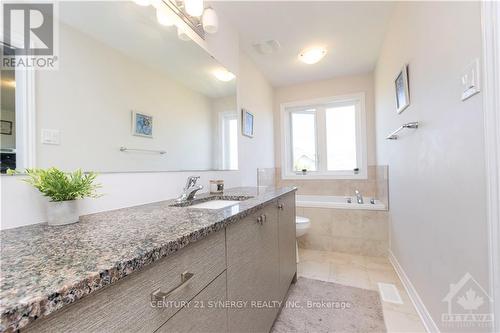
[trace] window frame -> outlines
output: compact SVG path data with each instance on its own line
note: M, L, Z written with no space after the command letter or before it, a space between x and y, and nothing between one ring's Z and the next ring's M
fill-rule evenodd
M228 129L226 126L227 122L232 120L236 120L237 126L237 131L239 127L238 114L232 111L223 111L218 113L219 123L219 136L220 162L220 166L222 170L238 170L239 165L239 161L237 156L236 164L237 164L235 169L230 169L230 157L228 149L229 149L227 133ZM239 150L238 143L238 132L237 134L236 141L236 146Z
M290 102L280 104L281 144L281 173L282 179L367 179L367 145L365 92L315 99ZM359 172L355 174L353 170L345 170L327 171L326 116L325 108L329 105L351 104L353 101L356 105L356 157L358 164ZM316 147L317 171L308 171L305 175L293 171L293 161L291 127L291 113L312 108L317 108L315 119L316 119Z

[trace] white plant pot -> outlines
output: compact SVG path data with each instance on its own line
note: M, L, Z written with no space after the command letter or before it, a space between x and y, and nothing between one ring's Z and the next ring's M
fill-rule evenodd
M70 201L49 202L47 208L48 225L63 225L75 223L79 221L78 200L68 200Z

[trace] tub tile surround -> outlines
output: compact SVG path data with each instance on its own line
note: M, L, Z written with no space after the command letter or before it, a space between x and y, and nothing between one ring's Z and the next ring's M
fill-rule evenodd
M0 332L8 330L16 331L35 319L49 314L91 293L119 280L137 270L177 251L189 244L212 234L260 209L267 203L295 190L295 188L276 188L260 191L256 188L238 188L225 191L225 194L254 197L233 206L218 210L192 209L171 206L175 201L170 200L84 216L79 223L65 226L51 227L44 223L4 230L0 232L2 265L2 277L0 283L1 312Z
M353 196L356 189L360 191L363 196L369 198L373 197L385 203L388 202L388 166L377 166L373 165L368 167L368 179L327 179L323 180L303 179L282 179L281 174L281 168L276 168L276 186L296 186L298 189L297 195L318 195L341 196Z
M389 245L389 215L387 211L326 208L319 208L297 207L297 215L311 218L311 227L308 233L299 239L299 247L305 249L324 251L340 252L358 255L387 256ZM296 186L298 195L352 196L357 188L365 198L377 198L388 208L388 166L368 166L368 180L345 180L341 179L329 180L285 180L281 178L281 169L264 169L258 172L259 183L268 184L272 178L268 175L274 170L276 186Z
M297 215L304 216L311 219L311 227L306 235L299 238L299 247L306 249L336 252L341 252L359 255L387 256L388 246L388 211L369 211L341 209L297 207Z

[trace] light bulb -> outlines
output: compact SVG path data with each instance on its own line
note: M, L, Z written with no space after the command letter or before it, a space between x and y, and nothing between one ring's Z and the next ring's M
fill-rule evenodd
M220 68L213 71L213 75L219 80L225 82L227 82L233 80L235 77L235 75L227 70L223 68Z
M204 6L203 0L184 0L184 7L187 13L188 14L195 17L199 17L201 16L203 12Z
M156 10L156 15L158 23L164 26L170 26L174 25L174 22L170 12L165 6L158 6Z
M307 64L314 64L318 62L325 56L327 52L325 48L319 47L314 47L316 48L311 48L303 51L299 54L298 59Z
M203 29L208 33L212 34L217 32L218 28L218 18L216 13L214 9L212 8L208 8L204 10L202 19Z

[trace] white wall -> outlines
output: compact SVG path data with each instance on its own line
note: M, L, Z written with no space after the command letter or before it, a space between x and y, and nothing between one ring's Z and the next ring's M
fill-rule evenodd
M460 100L462 71L472 60L481 57L480 2L408 2L398 4L387 32L375 73L377 163L389 165L390 210L392 222L391 229L391 249L416 289L435 322L444 331L457 331L456 327L446 328L441 321L441 314L447 312L447 306L442 300L449 290L449 284L458 282L467 271L487 290L488 286L488 243L486 217L485 165L481 95L477 95L464 102ZM396 114L394 86L393 79L404 63L409 63L411 106L400 115ZM402 133L400 140L394 141L385 140L386 135L404 123L418 120L421 124L419 130Z
M271 168L275 166L274 155L273 109L273 89L265 77L258 70L253 62L244 54L240 52L240 62L238 88L238 102L240 109L243 108L254 114L254 138L249 138L241 135L240 130L239 155L239 168L241 172L242 184L257 186L257 168Z
M218 33L209 37L203 46L231 71L238 75L238 101L239 107L246 107L256 114L256 135L254 139L240 137L239 150L239 161L240 171L230 171L220 172L216 171L198 172L194 173L202 176L202 183L207 188L209 179L224 179L227 187L256 184L256 167L274 167L273 132L272 99L272 89L268 82L250 61L239 52L238 35L224 19L220 17L220 29ZM98 179L104 186L101 191L107 194L101 198L85 200L82 206L82 213L90 213L113 209L172 198L180 193L186 178L192 172L159 172L157 173L128 173L102 174ZM1 176L0 181L1 204L0 225L2 229L41 222L45 221L44 199L32 188L20 181L20 176L13 177Z
M315 81L289 86L280 87L275 89L274 104L275 130L275 143L276 165L281 166L281 134L280 111L280 104L291 102L321 98L365 92L365 101L367 137L367 157L368 165L375 165L375 126L373 76L372 72L362 75L346 76L338 77L327 80Z

